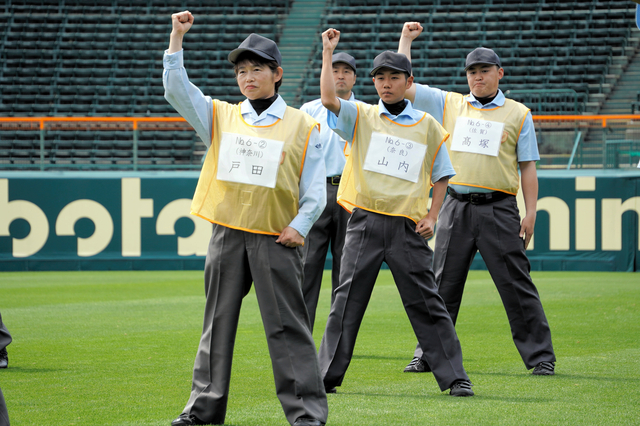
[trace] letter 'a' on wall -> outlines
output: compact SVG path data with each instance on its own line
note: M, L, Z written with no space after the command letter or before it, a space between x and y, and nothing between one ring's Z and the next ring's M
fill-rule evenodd
M190 218L194 223L194 230L191 236L187 237L178 237L178 243L177 247L179 256L188 256L193 255L202 256L206 255L212 230L212 224L205 220L190 214L191 199L179 199L171 202L164 207L159 213L156 224L156 233L159 235L175 235L175 225L178 219L185 217Z
M89 218L94 224L95 230L92 236L86 238L78 237L77 242L77 252L79 257L87 257L96 255L103 251L112 240L114 228L113 221L107 209L99 203L92 200L83 199L72 202L64 207L60 213L56 221L56 234L62 236L71 236L75 235L74 227L77 221L82 218Z
M10 236L9 228L11 223L17 219L22 219L28 221L30 228L30 233L22 239L12 238L12 252L14 257L19 258L31 256L41 250L45 244L49 236L49 224L45 214L36 204L23 200L16 200L9 202L8 185L8 179L0 179L0 236Z

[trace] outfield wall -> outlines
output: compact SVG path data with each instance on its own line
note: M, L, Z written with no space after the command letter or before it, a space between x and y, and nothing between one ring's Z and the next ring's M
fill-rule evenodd
M189 214L190 199L197 183L198 172L0 172L0 271L52 270L111 270L202 269L212 224ZM528 252L533 270L640 271L640 170L600 170L548 171L539 171L539 202L535 236ZM485 269L479 253L471 266L475 269Z

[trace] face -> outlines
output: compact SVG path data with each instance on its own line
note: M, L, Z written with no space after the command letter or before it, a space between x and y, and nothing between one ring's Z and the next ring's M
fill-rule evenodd
M336 93L338 97L346 97L348 98L354 85L356 81L356 75L353 69L348 65L344 63L337 63L333 65L333 76L336 88Z
M498 92L499 80L504 76L504 70L496 65L486 64L478 64L470 67L466 72L469 87L474 97L488 97L493 96Z
M406 90L411 87L413 80L413 76L407 78L405 73L388 68L382 68L377 72L373 78L374 85L380 98L385 102L389 104L397 103L404 99Z
M250 61L245 60L238 63L236 76L239 88L242 94L251 100L263 99L271 97L275 95L275 84L282 78L283 70L279 66L276 70L272 70L266 65L259 65L251 63Z

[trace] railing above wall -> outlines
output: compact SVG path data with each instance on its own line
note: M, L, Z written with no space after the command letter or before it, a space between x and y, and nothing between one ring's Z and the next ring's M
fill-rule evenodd
M182 117L2 117L0 121L0 170L192 170L200 168L205 147L189 124ZM640 114L622 115L533 115L541 157L539 168L561 169L572 168L624 168L635 167L640 159Z

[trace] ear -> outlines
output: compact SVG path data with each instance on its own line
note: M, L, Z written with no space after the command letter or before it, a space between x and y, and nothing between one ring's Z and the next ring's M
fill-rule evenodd
M283 76L283 69L282 67L278 67L274 72L275 80L275 82L277 82L281 80Z
M414 76L412 74L407 80L406 90L408 90L412 85L414 80Z
M372 77L372 82L375 83L375 77Z
M498 73L499 79L502 79L504 75L504 70L503 68L499 68Z

